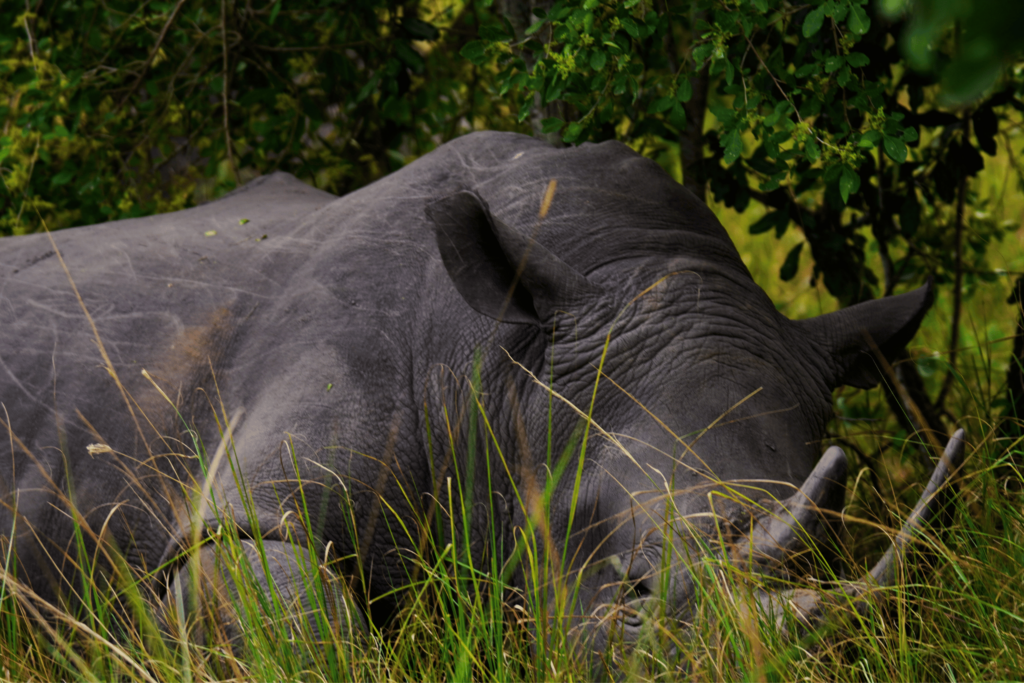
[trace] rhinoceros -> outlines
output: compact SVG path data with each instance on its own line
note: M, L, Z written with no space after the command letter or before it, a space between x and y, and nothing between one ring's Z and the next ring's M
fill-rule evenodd
M337 573L362 576L361 597L344 594L357 614L386 620L413 576L424 534L436 534L477 567L502 567L510 586L529 592L517 546L542 533L561 544L551 565L572 588L566 623L586 653L636 639L653 618L686 624L695 612L694 565L711 556L769 573L793 551L828 533L828 514L842 507L846 459L837 447L822 453L834 387L877 385L882 364L910 341L930 303L929 286L802 321L786 319L752 278L716 215L653 162L615 141L560 150L518 134L482 132L458 138L361 190L339 198L280 173L260 177L217 201L169 214L5 239L0 250L0 396L3 433L0 527L6 553L13 543L18 580L46 601L74 600L76 567L100 545L175 598L188 571L180 558L218 552L202 540L228 522L275 559L267 572L253 553L255 572L286 591L297 590L299 565L313 554ZM849 598L891 579L900 545L928 516L935 490L961 455L963 434L958 432L897 544L864 582L836 590ZM788 603L810 620L830 598L826 591L757 588L757 601L771 613ZM557 599L554 579L533 602Z

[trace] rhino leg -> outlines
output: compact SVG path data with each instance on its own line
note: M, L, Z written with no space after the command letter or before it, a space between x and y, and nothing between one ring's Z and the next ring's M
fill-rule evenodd
M294 643L329 643L335 646L359 640L367 629L361 611L346 594L347 589L340 577L324 567L301 546L286 542L263 540L260 548L252 540L243 540L233 549L211 543L203 546L171 580L160 619L171 636L181 640L184 632L193 641L211 644L229 644L235 656L241 654L247 643L270 641L279 644L283 637Z

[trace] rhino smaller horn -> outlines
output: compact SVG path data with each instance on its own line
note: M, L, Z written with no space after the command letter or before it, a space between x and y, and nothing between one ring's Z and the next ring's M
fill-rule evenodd
M767 559L779 562L784 560L786 554L804 545L802 539L816 536L820 510L836 507L836 497L841 504L847 469L847 458L841 448L833 446L827 449L811 473L797 492L782 502L779 513L762 518L749 535L745 550L751 553L747 559L758 561Z
M891 586L896 579L897 560L914 534L924 527L934 514L939 504L939 498L935 495L948 478L950 471L958 467L962 460L964 452L964 429L958 429L949 440L942 456L932 475L926 488L915 508L906 521L887 552L869 573L873 582L880 586Z
M783 624L782 605L789 605L800 622L802 629L811 629L821 624L824 604L848 600L859 610L865 607L874 588L892 585L897 577L898 561L910 540L929 522L939 505L938 491L946 482L951 471L957 468L963 459L964 449L964 432L961 428L949 439L943 455L935 469L923 494L887 552L862 581L849 584L838 590L824 591L800 589L772 593L762 590L757 593L757 597L765 614L772 615L779 624Z

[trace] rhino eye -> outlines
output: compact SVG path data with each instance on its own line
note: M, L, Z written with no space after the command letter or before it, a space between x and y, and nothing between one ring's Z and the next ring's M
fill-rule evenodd
M618 600L620 613L624 624L631 626L640 626L644 619L645 606L654 595L656 586L657 576L650 562L641 554L632 553L624 558L617 556L610 558L611 563L616 572L620 587Z
M641 577L627 578L623 581L628 593L629 598L639 600L643 600L649 598L653 593L651 582L655 577L642 576Z

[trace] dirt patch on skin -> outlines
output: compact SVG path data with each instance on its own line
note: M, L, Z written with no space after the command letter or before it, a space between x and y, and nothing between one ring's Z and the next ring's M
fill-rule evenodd
M151 380L142 375L132 379L135 390L131 392L139 413L139 422L146 444L138 443L137 459L148 458L148 462L141 462L134 468L136 481L143 484L142 489L168 502L174 516L182 516L183 492L201 486L201 473L197 456L204 452L208 459L217 447L220 432L216 427L223 419L217 383L223 381L220 371L236 330L236 321L231 309L225 306L211 311L199 324L186 326L167 343L158 345L149 364L140 364Z
M220 307L210 312L200 324L186 326L165 346L156 351L151 364L145 368L154 382L166 396L161 395L151 383L146 381L139 404L148 420L158 431L155 437L180 436L184 433L182 421L189 425L209 419L211 409L220 414L217 385L219 371L235 330L233 315L228 307Z

